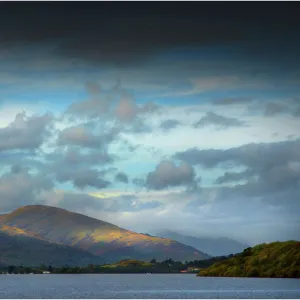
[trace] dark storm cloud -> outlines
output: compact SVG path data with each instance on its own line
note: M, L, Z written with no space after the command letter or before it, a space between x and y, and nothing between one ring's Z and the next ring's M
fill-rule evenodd
M247 184L236 187L236 190L248 196L253 197L261 197L271 193L280 193L284 191L288 191L293 190L299 192L300 184L300 161L299 162L283 164L282 162L268 170L265 166L255 170L254 171L258 177L257 180L250 180ZM298 201L294 199L293 201Z
M239 235L239 239L245 238L255 244L260 243L263 241L278 240L299 239L300 235L298 217L300 210L300 202L296 200L299 199L300 190L285 190L278 193L271 193L262 197L245 197L242 193L238 192L235 187L223 187L215 189L202 189L199 195L187 208L189 212L195 213L195 220L193 224L197 224L197 217L201 214L201 218L206 224L202 226L199 224L198 228L205 228L204 232L206 235L208 230L210 230L213 237L215 231L219 234L225 229L226 236L230 237L232 233ZM206 214L201 208L201 203L205 199L209 199L206 204L210 199L212 204Z
M98 120L101 118L102 121L114 119L117 123L117 128L118 126L124 131L124 125L126 125L125 129L140 132L148 131L149 129L142 119L146 116L160 111L160 106L152 102L147 102L141 105L138 105L136 99L133 94L128 91L121 86L121 81L119 80L112 88L104 91L98 82L90 82L86 85L87 99L75 102L70 105L65 112L65 116L69 116L77 118L86 118Z
M144 126L142 118L148 115L148 116L157 112L159 112L160 107L156 104L152 102L147 102L142 105L138 105L135 98L132 94L127 91L123 89L124 90L120 90L120 97L116 103L113 111L114 115L118 121L127 125L134 125L141 128Z
M36 151L30 151L26 150L24 151L16 151L18 152L12 151L6 151L0 152L0 165L1 167L5 167L13 165L17 165L22 164L22 166L26 168L30 167L34 168L38 168L40 167L42 163L37 159L36 160L36 155L37 155Z
M132 178L132 183L138 187L144 187L146 183L144 179L140 178L134 178L133 180Z
M56 173L56 177L59 182L68 182L68 181L72 182L74 186L80 189L83 189L87 187L92 187L101 189L109 186L110 182L102 178L101 178L103 174L102 172L95 169L87 168L83 168L85 169L80 170L80 172L71 172L63 170L61 170Z
M300 109L298 101L295 99L286 99L283 101L284 100L278 101L256 101L251 103L248 107L248 112L251 113L257 113L261 114L261 113L266 117L271 117L282 114L288 114L292 116L297 116L297 112Z
M32 204L39 200L39 196L44 192L51 190L53 187L53 183L49 176L42 173L34 174L30 174L29 169L19 165L14 165L9 172L3 174L0 178L0 189L1 209L4 209L8 211L13 210L21 206L26 205Z
M110 185L110 182L104 178L109 173L115 171L115 168L103 168L107 165L111 164L116 158L114 155L109 155L106 151L98 150L94 150L84 153L78 148L69 147L64 150L58 150L45 156L46 163L40 168L46 173L52 175L54 179L61 183L66 182L71 182L76 188L83 189L87 187L104 188ZM94 169L98 167L100 169Z
M212 101L212 104L217 105L227 105L244 104L248 104L254 99L250 97L237 97L235 98L229 98L219 99Z
M220 184L234 182L242 180L247 180L253 176L254 174L254 172L250 170L245 170L247 171L237 172L226 172L221 176L217 178L215 182L216 184Z
M56 151L46 156L46 159L51 162L57 162L58 166L63 166L65 170L65 168L74 168L79 167L84 165L88 166L99 165L103 165L111 163L117 158L113 154L109 154L105 151L91 150L86 153L82 153L78 147L67 147L64 151L60 150L56 150Z
M263 4L237 3L218 3L218 10L213 3L158 3L154 2L142 3L113 3L105 2L75 3L54 3L1 3L0 10L0 43L2 47L18 46L28 44L56 42L56 54L67 57L83 59L94 62L100 61L104 63L124 63L141 61L161 50L176 48L183 46L205 45L230 43L245 40L251 37L260 38L255 29L260 29L273 34L295 31L299 21L295 5L273 4L271 14L268 5Z
M181 124L178 120L170 119L163 121L160 125L159 127L164 130L167 131L168 131L175 128Z
M224 165L230 163L233 168L237 166L245 167L249 170L239 173L226 173L221 177L216 180L220 183L229 182L233 182L239 179L245 179L247 183L234 186L234 191L250 197L261 197L270 193L278 193L287 190L298 190L300 186L300 154L299 150L300 144L300 140L289 141L265 144L250 144L235 148L224 150L218 150L214 149L208 150L191 149L177 154L174 156L193 165L201 165L207 168L211 168Z
M289 112L289 107L286 103L268 102L265 108L265 113L264 111L265 116L273 116L277 114L279 114L285 112Z
M42 145L44 141L50 134L49 127L53 119L52 115L48 114L37 116L27 117L25 113L20 113L16 115L15 120L6 127L0 129L0 151L8 150L21 149L33 150L38 148Z
M85 86L88 97L85 101L74 102L67 108L66 114L70 114L79 117L84 117L95 118L101 116L109 111L111 105L113 101L114 89L104 93L99 83L95 82L87 82Z
M96 136L95 136L85 128L80 126L75 126L77 127L73 127L67 128L61 131L59 135L58 142L59 145L75 145L83 147L87 147L96 148L98 147L100 143Z
M96 97L102 93L102 89L99 83L95 82L90 82L92 81L88 82L87 82L85 86L87 91L90 96L91 94L91 97Z
M298 107L294 113L294 116L299 117L300 115L300 107Z
M157 165L155 171L148 173L146 181L146 186L152 189L157 190L161 190L165 188L179 186L191 186L196 185L195 179L196 175L193 168L188 164L184 162L177 166L173 161L162 161Z
M125 173L121 172L117 173L115 176L115 180L123 183L127 183L129 182L128 177Z
M100 135L94 135L87 127L81 126L73 126L75 127L70 127L63 130L59 133L58 145L71 145L90 148L104 148L116 138L117 132L113 131Z
M222 127L220 128L237 127L246 126L246 123L236 118L232 117L226 117L212 112L208 112L205 116L202 117L199 121L194 124L194 127L203 127L212 125L215 126Z
M185 161L192 165L202 165L207 168L212 168L229 161L235 165L240 165L254 167L258 167L265 164L267 167L271 167L278 162L300 161L300 152L298 151L300 146L300 140L295 140L293 141L288 141L273 143L248 144L239 147L222 150L223 149L214 149L200 150L196 148L190 149L182 152L178 152L175 156L175 158Z
M145 118L136 118L134 121L129 124L125 124L128 126L124 127L123 125L123 132L128 133L141 134L145 133L149 133L153 131L153 127L147 124Z
M126 92L122 92L121 96L115 108L115 115L117 119L125 123L133 121L137 115L139 111L139 107L137 105L134 96Z

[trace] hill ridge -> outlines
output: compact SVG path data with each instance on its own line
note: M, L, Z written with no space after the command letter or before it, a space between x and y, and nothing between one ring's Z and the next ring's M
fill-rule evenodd
M94 217L84 215L80 213L62 208L48 205L36 204L30 204L32 205L28 205L22 206L14 210L9 214L5 214L8 215L24 210L37 209L45 209L54 211L60 211L65 213L70 214L81 216L85 216L96 221L100 221L107 224L121 228L122 227L120 227L109 222L103 221L98 219Z
M155 237L142 234L122 228L113 224L75 212L70 211L52 206L38 205L30 205L21 207L6 215L0 219L0 226L11 226L15 232L18 229L23 230L22 234L32 235L36 234L46 240L61 244L78 248L89 252L95 255L105 257L109 262L129 258L149 260L153 258L164 260L164 259L171 258L178 260L199 260L209 258L209 256L194 248L172 240L159 237Z
M31 266L36 267L42 265L62 266L66 265L73 266L84 266L88 264L99 264L103 263L102 258L94 255L86 251L69 246L48 241L31 236L12 234L4 231L0 227L0 265L3 266L16 265Z
M249 247L250 245L242 243L233 239L226 237L218 237L198 236L194 236L190 234L184 234L177 232L169 230L161 230L155 234L159 236L172 239L182 243L186 245L189 245L199 250L212 256L221 256L233 254L238 253Z

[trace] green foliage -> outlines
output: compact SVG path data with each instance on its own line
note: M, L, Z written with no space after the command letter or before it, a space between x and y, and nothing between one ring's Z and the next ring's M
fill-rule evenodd
M215 276L238 277L279 277L300 278L300 242L294 241L288 241L286 242L276 242L268 244L261 244L254 247L245 249L242 253L233 256L225 260L216 263L205 269L200 270L197 276Z
M41 273L46 270L52 273L63 274L75 274L82 273L80 274L97 273L178 273L182 271L188 271L189 273L193 273L200 269L200 267L206 267L223 258L216 258L204 261L200 260L190 261L186 261L186 263L182 263L181 261L176 261L171 258L169 258L160 262L153 258L151 262L130 259L126 260L122 260L116 263L108 264L101 265L89 264L85 266L76 266L76 267L65 264L62 266L57 266L49 265L47 268L44 264L36 268L30 267L21 267L11 266L0 268L0 272L18 273Z

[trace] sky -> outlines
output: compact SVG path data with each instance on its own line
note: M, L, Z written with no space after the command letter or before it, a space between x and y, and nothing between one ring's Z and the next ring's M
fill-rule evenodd
M167 229L194 236L227 237L251 244L281 240L300 239L300 62L299 25L296 2L246 2L205 2L105 2L25 3L1 2L0 7L0 213L7 213L23 205L38 204L56 206L98 218L137 232L156 232Z

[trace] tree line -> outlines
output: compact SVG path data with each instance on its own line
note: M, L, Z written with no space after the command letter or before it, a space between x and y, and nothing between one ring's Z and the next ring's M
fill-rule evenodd
M56 274L77 274L79 273L83 274L98 273L177 273L184 271L197 272L197 269L206 268L214 264L215 262L223 260L234 255L230 255L228 256L215 257L213 258L204 260L184 261L186 262L176 261L171 258L162 261L158 261L154 258L148 262L134 260L130 259L121 261L115 264L98 265L76 266L62 265L64 266L42 265L37 267L25 266L16 266L12 265L0 268L0 273L17 274L41 274L44 272L48 272ZM195 271L192 270L194 267Z

